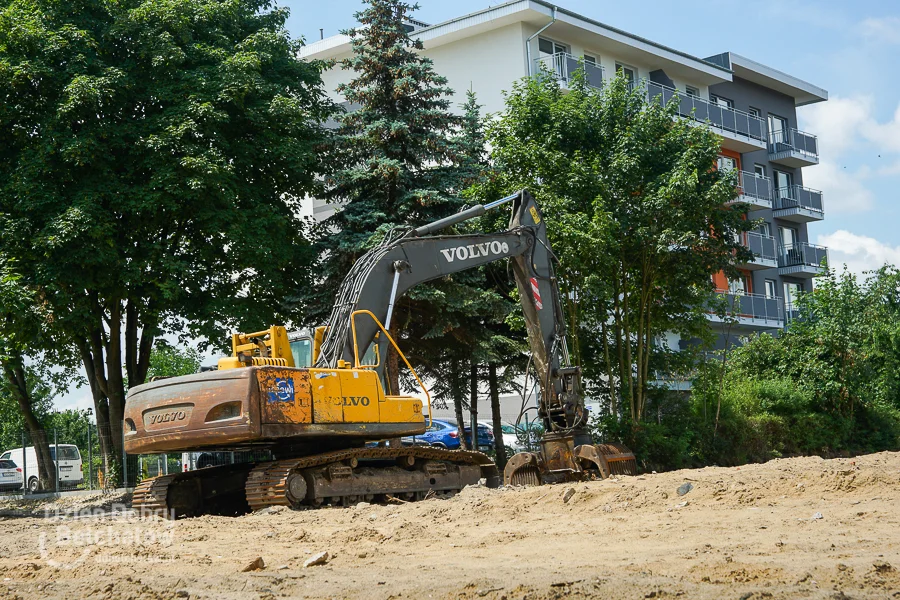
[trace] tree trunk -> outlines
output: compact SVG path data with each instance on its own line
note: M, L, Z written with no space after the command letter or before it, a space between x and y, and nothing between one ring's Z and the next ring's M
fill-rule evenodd
M2 366L4 374L16 399L36 455L39 485L41 490L56 490L56 467L51 454L46 432L34 412L32 401L26 378L23 357L19 354L15 354L3 362ZM23 468L27 471L28 454L23 454ZM23 481L23 486L27 489L28 481ZM30 480L32 474L27 474Z
M137 304L134 300L112 300L107 311L98 302L95 308L96 328L77 341L85 371L93 396L104 476L105 480L114 485L125 483L122 479L124 454L123 425L126 394L126 371L128 375L127 386L135 386L143 383L149 368L149 358L157 325L141 322L142 316L136 308ZM124 362L122 355L123 336L125 352ZM124 336L122 330L123 319L125 323Z
M477 424L478 384L478 365L473 363L470 367L470 415L471 437L470 445L472 450L479 450L479 445Z
M608 381L610 414L614 420L618 420L618 403L617 392L615 384L614 371L611 359L609 345L609 331L608 333L606 322L601 322L601 335L603 340L604 350L604 359L606 364L606 368Z
M456 419L458 426L458 432L460 444L460 449L464 450L468 449L465 438L464 431L464 415L463 408L462 387L460 383L461 376L458 361L454 360L451 363L451 391L453 398Z
M506 451L503 439L502 430L502 421L500 409L500 401L498 380L497 373L497 365L491 362L488 366L488 375L489 391L491 404L492 422L494 433L495 463L502 474L505 468L507 460Z

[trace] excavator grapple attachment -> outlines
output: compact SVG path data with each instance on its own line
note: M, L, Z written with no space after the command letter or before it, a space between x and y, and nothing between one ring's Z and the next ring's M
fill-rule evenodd
M637 464L634 454L624 446L614 444L580 445L569 451L560 439L548 443L542 442L542 452L536 453L523 452L511 457L504 470L504 485L535 485L592 479L605 479L613 475L637 475Z

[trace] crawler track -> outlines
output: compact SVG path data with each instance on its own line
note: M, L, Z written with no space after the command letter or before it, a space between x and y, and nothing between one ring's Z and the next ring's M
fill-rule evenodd
M490 488L500 484L498 469L485 454L469 451L454 451L425 447L377 447L350 449L262 463L217 467L158 477L142 482L134 492L133 507L143 514L156 513L172 518L205 514L239 514L272 506L317 506L327 502L344 504L361 500L395 496L410 500L420 499L430 491L454 492L485 477Z

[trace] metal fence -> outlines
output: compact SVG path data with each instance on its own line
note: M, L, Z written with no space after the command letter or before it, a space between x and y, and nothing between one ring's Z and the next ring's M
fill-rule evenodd
M778 326L783 326L784 320L784 303L782 297L770 297L759 294L746 293L718 292L718 295L725 301L725 316L735 319L737 323L741 323Z
M535 60L538 73L548 73L567 87L573 79L576 72L580 70L584 71L585 81L589 86L597 88L602 87L604 68L600 65L585 61L565 52L539 58Z
M775 192L775 210L784 210L797 208L801 208L806 210L824 214L823 195L821 191L805 187L796 184L790 186L778 188Z
M767 177L744 171L738 171L738 179L740 195L764 201L770 203L772 198L771 185L771 180Z
M30 494L79 490L102 489L116 483L113 476L103 464L101 446L110 443L111 437L107 429L92 424L45 430L39 434L42 439L34 438L26 429L11 437L7 435L0 450L0 494ZM54 473L48 481L40 473L37 448L41 447L43 443L47 444L54 467ZM129 465L127 460L122 469L127 469Z
M797 153L818 161L818 149L817 136L792 128L789 129L778 129L770 131L768 149L769 153L777 154L784 153Z
M118 465L104 465L101 448L113 444L108 428L98 428L95 424L56 429L49 429L42 434L48 445L55 472L55 481L42 478L39 471L36 446L40 446L27 431L7 436L0 452L0 495L28 495L85 490L101 490L122 487L133 487L145 478L220 465L273 460L268 450L246 451L207 451L144 455L123 455Z
M799 243L782 246L778 261L778 267L804 266L819 267L824 264L827 267L827 248L807 243Z
M756 232L745 232L743 243L754 255L758 259L770 261L775 261L777 256L776 249L776 242L774 237L766 236Z
M678 114L684 117L689 117L702 122L708 122L715 127L736 135L765 143L766 137L766 130L765 123L760 117L706 100L698 96L683 93L673 88L656 82L647 81L647 91L649 99L659 98L662 103L666 104L673 98L678 98Z

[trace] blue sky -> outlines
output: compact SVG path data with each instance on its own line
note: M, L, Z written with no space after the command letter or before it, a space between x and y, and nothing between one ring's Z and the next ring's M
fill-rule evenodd
M846 263L856 272L877 267L886 262L900 265L900 192L900 3L895 0L816 1L804 0L755 0L747 4L729 1L690 5L658 0L615 2L611 0L560 0L559 5L569 10L700 57L732 51L827 89L830 101L797 110L801 128L820 137L821 165L804 169L804 185L824 191L826 220L810 225L810 240L830 247L832 264ZM303 0L279 0L279 5L292 9L288 27L294 36L316 41L321 27L326 38L355 23L353 13L363 7L361 0L331 0L326 3ZM431 24L500 3L475 0L420 0L415 17ZM672 10L676 6L688 7L684 10Z

